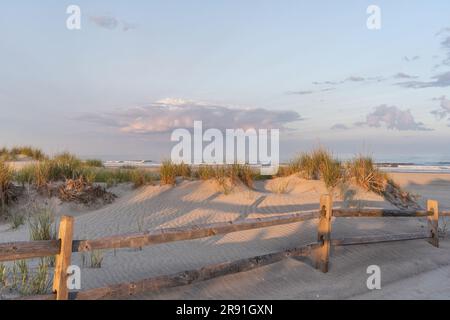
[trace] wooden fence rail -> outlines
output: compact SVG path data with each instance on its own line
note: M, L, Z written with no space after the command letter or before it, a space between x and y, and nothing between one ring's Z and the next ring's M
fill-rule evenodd
M321 197L319 210L263 218L249 219L233 222L225 222L203 225L164 229L153 231L107 237L91 240L73 240L73 218L65 216L61 218L59 229L58 240L8 243L0 244L0 262L51 256L56 256L56 260L53 284L53 294L23 298L28 299L66 300L71 299L93 299L110 298L137 294L152 290L156 290L185 285L226 275L250 270L277 262L289 257L298 256L307 256L311 257L316 268L324 272L328 272L330 251L330 246L342 246L423 239L427 239L433 246L439 247L439 217L450 216L450 211L439 212L437 201L428 200L427 210L353 209L333 209L331 196L325 195ZM209 265L199 269L185 271L172 275L159 276L140 281L120 284L73 293L69 293L66 283L68 277L67 270L71 262L71 253L76 252L83 252L104 249L135 248L177 241L191 240L242 231L269 227L299 222L318 218L318 241L305 246L225 263ZM426 217L428 221L428 230L424 232L404 234L397 234L377 235L339 239L331 239L332 217Z

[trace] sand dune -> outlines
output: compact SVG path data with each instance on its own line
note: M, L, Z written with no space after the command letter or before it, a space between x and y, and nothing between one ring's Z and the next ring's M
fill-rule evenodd
M441 248L437 249L421 239L407 242L391 244L364 245L335 249L332 253L330 273L323 274L312 268L307 260L288 259L279 263L248 272L224 277L189 286L141 295L135 298L150 299L317 299L343 298L347 299L374 298L450 298L450 240L443 240ZM202 224L284 214L317 209L320 195L327 192L322 182L303 180L291 177L287 188L281 195L273 191L286 182L279 179L256 182L254 191L239 185L230 195L222 194L215 183L200 181L185 181L174 187L149 186L124 194L112 204L98 210L80 213L76 216L75 239L93 238L150 229ZM148 247L139 250L123 249L115 251L105 251L102 269L82 268L82 287L86 289L130 281L197 268L209 264L234 260L282 250L316 241L316 221L308 221L300 223L241 232L197 240L179 242ZM381 219L359 218L333 220L333 238L374 234L388 234L420 231L426 229L426 219L385 218ZM443 207L449 207L450 176L439 176L395 174L395 179L405 187L441 201ZM382 268L382 290L370 293L366 286L366 267L374 263ZM366 207L393 208L379 196L359 191L356 200ZM4 224L0 229L0 242L28 240L28 231L26 226L12 233ZM73 264L82 265L82 254L74 254ZM341 199L336 198L335 207L343 204Z

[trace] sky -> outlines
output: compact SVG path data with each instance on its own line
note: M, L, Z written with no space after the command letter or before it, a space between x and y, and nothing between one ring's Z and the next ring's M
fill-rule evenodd
M164 159L171 154L170 132L179 127L192 127L194 120L202 120L207 127L228 128L281 128L281 159L285 160L298 152L322 145L339 155L369 153L380 159L412 159L416 157L429 157L436 161L450 161L450 2L445 0L365 1L360 0L332 1L201 0L101 1L22 0L0 2L0 145L34 145L51 154L68 150L84 157ZM66 27L67 7L77 5L81 10L81 30L70 30ZM381 11L381 29L369 30L366 23L370 15L366 11L369 5L377 5Z

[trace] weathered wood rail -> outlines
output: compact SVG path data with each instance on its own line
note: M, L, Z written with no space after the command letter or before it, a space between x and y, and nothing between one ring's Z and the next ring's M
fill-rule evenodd
M435 247L439 247L439 217L450 216L450 211L439 212L437 201L429 200L427 204L427 210L353 209L333 209L332 199L328 194L321 197L319 210L261 218L243 220L235 222L225 222L196 226L173 228L107 237L90 240L72 240L74 218L65 216L60 220L58 240L8 243L0 244L0 262L51 256L56 256L56 260L53 284L53 294L29 297L23 299L58 300L76 299L80 300L114 298L185 285L235 273L247 271L278 262L289 257L303 256L311 258L315 267L323 272L328 272L330 252L331 246L342 246L425 239ZM71 254L75 252L84 252L104 249L137 248L171 242L191 240L248 230L264 228L318 219L318 242L299 247L239 260L205 266L199 269L185 271L174 274L155 277L135 282L125 283L77 292L69 292L66 285L68 276L67 269L71 262ZM347 217L426 217L428 221L428 231L405 234L388 234L336 239L331 239L332 217L336 218Z

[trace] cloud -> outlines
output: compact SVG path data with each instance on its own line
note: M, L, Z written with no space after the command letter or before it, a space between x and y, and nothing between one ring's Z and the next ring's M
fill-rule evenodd
M99 27L104 29L113 30L117 29L121 24L122 26L122 30L125 32L129 30L135 29L137 27L136 25L116 18L111 16L90 16L89 19L90 21Z
M446 33L450 33L450 27L446 27L448 28L443 28L436 33L436 36L439 36Z
M287 93L287 94L300 95L308 95L313 93L315 91L290 91L288 92Z
M119 20L116 19L116 18L108 16L92 16L88 19L90 19L90 21L97 25L99 27L111 30L116 29L119 25Z
M438 33L437 31L436 36L441 37L442 39L440 44L441 48L444 52L446 57L441 61L441 63L434 67L446 66L450 66L450 27L446 27L448 28L442 28Z
M325 81L321 82L315 81L311 83L314 85L329 85L333 86L340 85L347 83L363 83L376 82L380 82L386 80L386 79L380 76L369 77L365 77L352 75L348 77L343 80L337 81Z
M433 101L439 101L440 103L440 108L435 110L431 111L431 114L435 115L440 121L448 116L450 121L450 99L447 99L446 95L439 98L434 98Z
M361 82L367 80L363 77L357 76L351 76L344 80L346 81L343 82Z
M412 81L397 83L397 85L407 88L412 88L416 89L423 88L430 88L434 87L439 88L446 87L450 86L450 70L449 72L443 73L432 77L431 79L435 79L431 81Z
M410 56L412 57L405 56L403 57L403 61L409 62L419 60L420 58L421 57L417 55L415 56Z
M388 129L394 130L405 131L430 131L431 129L426 128L422 122L416 122L416 121L410 111L411 110L402 110L395 106L380 105L376 107L374 111L366 116L366 121L357 123L354 125L361 126L365 126L379 128L384 127Z
M414 76L401 72L398 73L393 76L393 78L398 79L415 79L419 77L415 76Z
M320 92L326 92L331 91L337 89L333 87L328 87L330 88L324 88L320 90L315 91L311 90L297 91L288 91L287 94L294 95L308 95Z
M334 125L331 128L331 130L348 130L350 129L347 125L339 123Z
M286 126L289 123L304 120L297 112L291 111L274 111L261 108L234 108L227 106L191 101L175 99L165 99L144 107L135 107L108 113L100 114L84 114L76 119L114 128L123 133L145 134L160 133L166 133L178 128L192 128L194 121L203 121L204 128L216 128L221 130L242 128L245 129L272 129L289 130Z
M122 21L122 29L125 33L126 32L130 30L136 29L137 27L137 25L135 24L124 21Z

